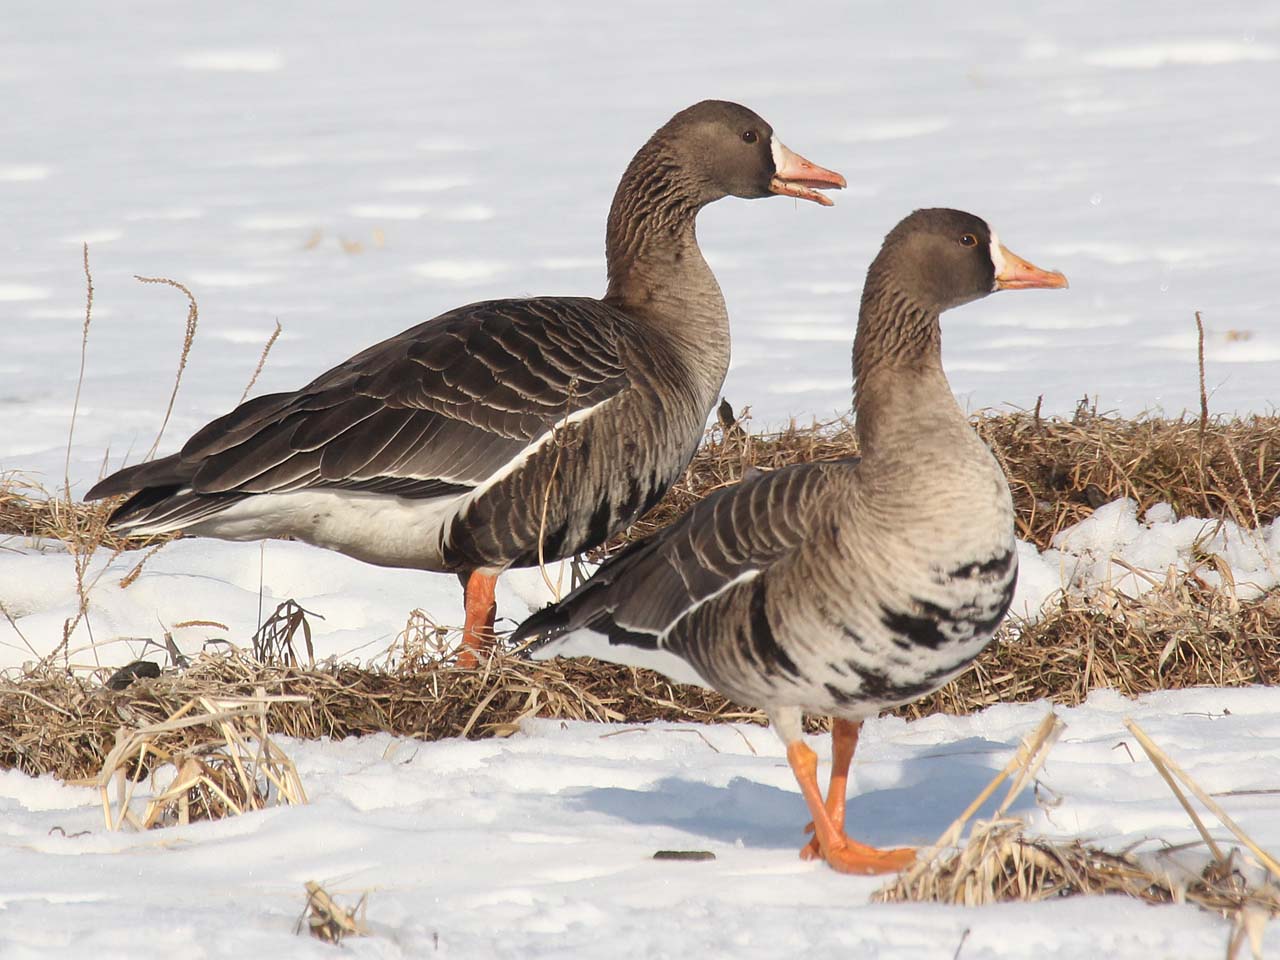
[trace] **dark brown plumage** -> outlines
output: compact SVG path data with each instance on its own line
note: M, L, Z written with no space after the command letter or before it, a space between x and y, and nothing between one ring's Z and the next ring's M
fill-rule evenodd
M362 351L297 391L256 397L198 431L176 455L122 469L90 489L88 499L130 494L110 518L113 530L133 534L184 533L234 539L288 536L384 565L459 572L480 595L491 596L493 576L507 567L566 556L601 543L657 501L690 459L728 367L729 335L723 297L696 244L695 217L703 205L728 195L752 198L780 193L828 202L811 188L844 186L844 179L787 151L760 117L738 104L707 100L681 112L654 134L629 165L615 196L607 227L608 290L602 300L570 297L488 301L458 308ZM492 603L469 600L466 641L475 644L492 623Z

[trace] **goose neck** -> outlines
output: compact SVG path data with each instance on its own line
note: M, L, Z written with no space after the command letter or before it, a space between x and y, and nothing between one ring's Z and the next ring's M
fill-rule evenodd
M606 238L608 286L604 300L634 315L638 315L676 340L700 351L728 351L727 313L719 285L702 255L696 237L696 216L706 202L700 185L653 140L631 162L617 190L609 216Z
M952 393L941 364L939 310L920 305L907 293L870 276L864 293L853 354L854 406L859 444L864 456L872 456L889 445L917 445L943 438L960 428L968 431L967 422Z

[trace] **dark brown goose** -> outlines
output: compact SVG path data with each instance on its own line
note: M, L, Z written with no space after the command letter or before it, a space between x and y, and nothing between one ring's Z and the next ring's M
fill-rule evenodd
M862 457L792 466L752 477L707 498L671 526L618 555L563 601L530 617L514 634L516 641L539 636L533 656L582 655L658 669L676 680L711 686L737 702L764 708L781 739L814 821L815 837L801 852L806 859L821 856L841 872L874 873L899 870L914 858L911 849L880 850L851 841L843 831L847 776L862 719L935 690L963 670L988 642L1010 603L1017 574L1013 511L1005 475L957 406L941 366L939 313L1001 289L1067 286L1063 274L1037 269L1006 250L984 221L964 212L933 208L915 212L891 231L866 276L854 349L856 427ZM802 740L801 712L833 715L833 769L825 805L816 780L817 756Z
M609 214L606 241L608 288L603 300L571 297L495 300L463 306L370 347L296 391L255 397L201 429L173 456L123 469L92 487L86 499L132 494L110 517L113 531L143 535L175 531L236 541L288 536L381 565L458 572L466 592L465 644L477 647L492 634L495 577L506 567L559 558L598 545L656 503L691 458L729 362L729 327L722 292L696 245L695 219L702 206L729 195L752 199L779 194L830 204L815 188L843 188L845 179L785 149L764 120L739 104L706 100L679 113L653 135L626 169Z

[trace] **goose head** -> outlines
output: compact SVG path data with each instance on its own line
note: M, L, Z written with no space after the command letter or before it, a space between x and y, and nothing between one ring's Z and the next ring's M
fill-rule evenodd
M771 126L757 114L744 106L727 101L707 100L694 105L675 115L654 137L663 141L666 151L688 181L696 185L699 202L706 203L728 196L752 199L776 194L790 196L830 206L832 202L818 190L844 188L847 182L842 175L814 164L789 149L776 137Z
M1008 250L985 220L969 213L953 209L936 208L917 210L898 224L889 235L873 268L893 276L895 288L908 291L915 302L926 310L939 312L979 299L999 290L1068 287L1067 278L1060 272L1041 269Z

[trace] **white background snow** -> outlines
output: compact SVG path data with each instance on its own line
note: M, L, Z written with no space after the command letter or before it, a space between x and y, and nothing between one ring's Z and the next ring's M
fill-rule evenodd
M1212 409L1248 413L1273 409L1280 337L1275 288L1280 201L1280 6L1264 3L813 3L786 8L713 3L368 4L25 4L6 9L0 63L0 468L60 484L84 317L80 243L89 242L96 303L70 473L74 489L151 446L171 388L187 306L178 291L136 283L134 273L184 281L200 300L201 326L161 453L237 401L277 318L285 329L255 390L291 389L363 346L455 305L492 296L600 293L604 218L618 175L641 142L674 111L705 96L739 100L761 112L790 147L850 179L834 210L785 200L720 202L701 215L700 238L729 302L736 341L726 396L762 424L835 415L849 404L849 350L862 275L884 232L915 206L954 205L986 217L1013 251L1072 278L1068 293L1003 294L946 316L944 363L969 408L1009 405L1067 412L1087 392L1105 409L1176 412L1197 406L1194 310L1204 311ZM192 956L330 956L329 948L291 937L305 879L370 897L376 938L350 946L354 956L775 956L831 947L877 957L951 956L967 928L961 956L1220 956L1225 925L1193 910L1081 901L979 910L867 906L873 886L797 860L804 810L773 734L754 728L697 728L660 726L602 739L600 727L537 723L505 742L291 744L314 804L143 836L106 835L89 791L0 773L0 957L111 957L175 947ZM90 617L95 639L153 637L180 620L219 619L229 630L174 632L188 651L212 634L246 638L264 607L290 596L316 612L321 653L371 659L390 644L415 606L453 623L460 613L454 578L380 570L297 544L237 545L185 540L165 548L127 592L115 586L134 558L117 560L97 583ZM1025 809L1035 830L1120 845L1144 837L1188 841L1191 829L1152 769L1115 747L1132 712L1212 791L1276 789L1280 696L1256 690L1182 692L1129 704L1103 696L1075 710L1042 778L1062 802ZM973 718L869 723L852 784L851 824L882 844L930 841L999 766L1044 708L1004 706ZM1063 586L1143 588L1113 557L1158 572L1209 545L1255 590L1276 584L1280 526L1248 531L1113 503L1041 556L1025 547L1019 611ZM0 598L19 626L0 625L0 666L14 666L50 648L76 601L70 561L57 547L0 541ZM1229 810L1266 845L1280 846L1274 794L1228 798ZM500 611L516 618L540 599L538 576L504 578ZM655 864L646 858L659 847L713 849L714 864ZM79 664L126 661L143 648L124 640L75 655Z

